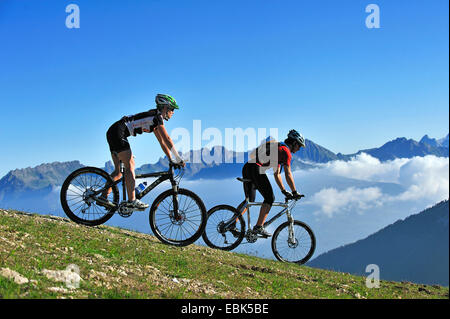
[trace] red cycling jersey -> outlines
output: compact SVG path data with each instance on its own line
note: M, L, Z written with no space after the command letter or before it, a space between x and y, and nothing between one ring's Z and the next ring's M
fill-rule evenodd
M290 149L284 144L285 145L280 145L278 148L278 166L282 165L283 166L289 166L291 165L292 155Z
M269 161L262 163L258 160L256 162L257 165L261 167L268 168L271 166L273 167L276 160L277 166L277 167L282 166L289 166L291 165L292 155L290 150L285 143L276 143L278 144L276 158L275 158L270 154L273 154L269 149L272 149L274 145L272 144L275 142L270 142L266 144L267 151L268 149L269 151L270 155L267 155L266 159Z

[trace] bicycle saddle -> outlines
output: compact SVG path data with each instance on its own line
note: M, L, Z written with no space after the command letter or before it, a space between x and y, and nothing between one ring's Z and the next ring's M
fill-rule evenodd
M236 178L236 179L241 182L252 182L252 180L250 179L246 179L239 177Z

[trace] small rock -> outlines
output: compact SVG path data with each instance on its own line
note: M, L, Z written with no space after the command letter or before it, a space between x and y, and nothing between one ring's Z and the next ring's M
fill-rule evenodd
M430 290L429 292L427 289L420 287L418 289L419 292L424 292L428 294L430 294Z
M179 284L180 283L177 278L173 278L172 281L175 283Z
M53 292L60 293L69 293L70 291L64 288L60 287L49 287L48 290Z
M75 269L70 268L72 267L67 267L67 269L65 270L50 270L44 269L42 272L48 279L53 280L59 282L65 282L67 286L78 288L79 283L83 280L82 279Z
M437 289L441 289L441 286L437 285L432 285L433 288Z
M124 271L120 269L116 271L118 272L117 273L123 276L127 276L128 274Z
M15 283L19 284L19 285L28 283L29 281L28 279L24 277L20 274L19 273L8 268L1 268L0 271L0 275L6 278L14 280Z
M101 260L105 260L105 257L103 255L99 254L96 254L95 252L94 257Z

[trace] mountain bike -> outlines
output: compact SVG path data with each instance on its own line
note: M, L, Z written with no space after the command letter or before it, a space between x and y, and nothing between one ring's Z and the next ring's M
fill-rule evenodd
M173 187L157 196L150 208L149 217L149 223L154 235L164 243L176 246L186 246L196 241L204 231L207 214L203 201L194 193L187 189L178 187L183 174L183 167L174 163L170 163L167 171L136 175L136 180L146 178L158 177L155 181L142 191L136 194L136 199L141 199L162 182L169 180ZM125 218L130 217L133 212L126 204L126 189L124 164L120 162L120 169L122 176L119 180L113 181L109 174L103 170L95 167L85 167L72 172L63 183L60 194L61 204L67 216L74 222L89 226L94 226L102 224L108 220L117 212L120 216ZM118 185L121 181L122 187L123 200L121 203ZM110 188L111 190L107 197L102 197ZM177 174L173 174L177 168Z
M217 205L209 210L205 230L202 237L205 242L209 247L228 251L234 249L242 243L244 237L248 243L254 243L259 239L268 237L253 233L250 218L250 207L255 206L261 206L263 202L249 202L249 198L245 198L245 200L236 208L229 205ZM316 241L314 233L308 225L298 220L294 220L291 213L297 202L303 195L297 199L286 199L284 203L280 202L274 202L272 206L284 208L272 218L264 223L264 227L268 226L282 215L287 214L287 221L281 224L275 231L272 237L271 247L276 258L281 261L303 264L311 258L314 252L316 245ZM245 228L245 223L243 215L247 210L247 231ZM242 182L251 182L251 180L240 178L236 178Z

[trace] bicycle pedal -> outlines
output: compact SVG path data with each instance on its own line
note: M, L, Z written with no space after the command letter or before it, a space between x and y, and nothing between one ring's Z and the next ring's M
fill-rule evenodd
M251 231L252 235L257 238L268 238L272 236L273 235L266 235L254 232L255 231Z

